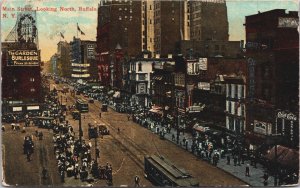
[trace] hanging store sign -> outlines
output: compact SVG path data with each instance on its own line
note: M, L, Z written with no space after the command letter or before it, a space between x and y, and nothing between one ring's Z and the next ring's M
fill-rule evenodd
M13 107L12 110L13 112L17 112L22 111L22 107Z
M199 58L199 70L207 70L207 58Z
M146 85L144 83L140 83L138 86L138 94L145 94L146 92Z
M39 106L27 106L27 110L39 110L40 109Z
M254 120L254 132L265 135L270 135L272 132L272 124L270 123L260 121Z
M38 50L8 50L8 60L7 65L10 66L39 66L40 64L40 54Z
M288 113L284 111L279 111L277 114L277 118L284 119L291 121L297 121L297 116L292 113Z

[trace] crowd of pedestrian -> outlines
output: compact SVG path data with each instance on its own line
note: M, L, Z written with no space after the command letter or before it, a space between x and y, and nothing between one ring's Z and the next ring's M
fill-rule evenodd
M60 104L56 93L52 93L47 99L48 102L49 116L53 117L53 121L46 122L48 126L41 126L44 128L51 128L53 132L54 153L57 161L58 172L61 178L61 182L65 182L65 177L79 179L83 182L91 182L95 179L106 179L110 185L112 182L112 167L108 162L105 166L100 166L97 162L92 156L92 142L87 142L80 137L76 136L72 126L69 121L66 120L66 109L60 108ZM100 157L100 152L99 148L96 148L96 159ZM54 117L53 114L58 114ZM90 123L90 127L92 127Z

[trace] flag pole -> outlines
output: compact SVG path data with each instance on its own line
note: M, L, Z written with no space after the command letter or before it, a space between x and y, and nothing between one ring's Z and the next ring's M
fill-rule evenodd
M77 29L76 27L77 33L77 39L78 37L78 22L77 25Z

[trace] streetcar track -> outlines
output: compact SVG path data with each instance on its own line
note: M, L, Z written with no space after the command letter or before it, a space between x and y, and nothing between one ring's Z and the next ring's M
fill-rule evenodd
M105 121L104 117L100 119L101 122L102 122L111 129L109 130L112 131L116 134L115 135L111 134L109 135L115 140L116 144L124 154L134 162L140 169L144 170L144 158L140 159L139 155L140 156L143 156L148 155L148 151L143 148L135 143L133 139L123 133L119 133L117 132L117 128L113 126L106 119ZM100 105L97 105L95 101L94 103L90 104L89 103L90 113L87 113L87 116L90 116L91 119L96 122L99 121L99 118L95 115L93 115L98 113L98 109L100 109ZM81 96L81 95L77 97L76 96L68 95L71 100L69 101L74 103L76 102L76 98L80 98L86 100L85 97ZM118 122L124 122L121 120L113 120L117 123ZM154 144L156 151L159 153L157 146ZM152 143L154 143L153 138L152 139ZM134 151L134 149L137 153L136 155ZM114 109L109 108L112 110Z
M133 140L123 134L122 135L122 136L119 135L120 138L124 140L121 140L115 136L111 134L110 135L117 143L116 145L120 147L122 152L126 153L126 157L127 155L137 166L143 170L144 168L144 164L143 159L141 159L137 156L139 155L134 154L134 152L129 149L130 147L133 148L139 153L143 156L147 154L146 152L147 151L143 149L135 143L134 144ZM116 128L111 125L106 121L102 119L100 120L104 123L112 130L116 133ZM93 110L89 112L97 112L96 107L97 109L97 105L94 102L94 105L89 105L90 109L94 109ZM86 114L89 115L94 121L98 120L95 115L94 115L91 113ZM71 101L75 101L75 97L71 96L69 97L74 100ZM126 146L124 142L124 141L128 141L126 142L130 145L128 146ZM82 98L81 95L80 98Z

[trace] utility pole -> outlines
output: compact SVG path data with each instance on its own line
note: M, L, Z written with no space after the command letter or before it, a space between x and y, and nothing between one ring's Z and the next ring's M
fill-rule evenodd
M81 146L82 144L82 138L83 134L82 127L81 117L81 113L79 113L79 139Z
M97 151L97 142L98 132L95 137L95 161L97 165L97 158L98 160Z

